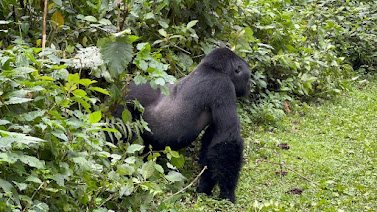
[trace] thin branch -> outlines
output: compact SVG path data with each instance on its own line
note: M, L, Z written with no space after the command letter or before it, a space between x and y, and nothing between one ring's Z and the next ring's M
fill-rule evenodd
M124 24L126 19L128 15L128 11L129 7L130 6L126 5L126 0L124 0L123 5L124 5L124 9L123 18L120 24L120 29L123 29Z
M173 45L173 46L186 53L190 55L191 55L191 52L188 51L176 45Z
M307 181L312 183L317 186L319 186L319 184L311 180L300 173L294 170L288 166L282 163L278 163L262 159L261 159L257 161L261 161L276 165L281 166L287 169L292 172L293 172L299 176Z
M117 4L118 8L117 21L117 32L120 32L121 28L120 30L120 15L121 11L120 13L121 4L121 0L118 0Z
M162 153L166 151L164 150L161 150L157 151L150 151L140 156L142 158L146 157L147 156L152 153Z
M116 195L112 194L106 199L106 200L99 205L99 208L103 206L101 205L103 205L110 200Z
M33 199L36 194L41 188L45 183L46 182L42 182L39 187L35 190L30 199L31 201ZM25 212L29 205L29 202L22 211L23 212Z
M189 188L197 181L207 168L207 166L204 166L202 170L191 183L179 191L170 196L164 200L164 202L179 194L183 192Z
M45 0L44 3L44 8L43 19L42 34L42 52L44 51L46 42L46 21L48 9L48 0Z

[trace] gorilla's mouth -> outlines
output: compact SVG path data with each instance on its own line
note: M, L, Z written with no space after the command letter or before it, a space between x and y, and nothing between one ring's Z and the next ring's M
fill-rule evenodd
M249 95L251 87L251 83L249 80L246 85L246 88L236 90L236 96L239 97L243 97Z

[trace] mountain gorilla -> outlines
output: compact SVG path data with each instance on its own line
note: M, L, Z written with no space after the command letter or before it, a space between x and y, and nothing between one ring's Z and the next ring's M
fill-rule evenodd
M235 190L238 179L242 161L243 139L240 134L240 123L237 114L236 97L248 95L250 88L250 72L248 64L229 49L225 48L218 48L207 54L195 70L187 76L179 80L178 84L169 84L165 85L170 89L170 96L166 96L159 91L152 89L149 84L136 85L133 83L129 86L129 90L126 100L137 99L144 107L143 119L148 122L152 133L145 132L142 137L146 146L152 145L153 149L164 149L167 145L174 149L178 149L188 146L204 130L200 155L200 163L202 167L207 166L208 168L201 177L197 191L210 195L214 186L218 183L220 187L220 197L235 202ZM139 113L131 106L127 106L136 119ZM119 106L114 116L121 117L123 106Z

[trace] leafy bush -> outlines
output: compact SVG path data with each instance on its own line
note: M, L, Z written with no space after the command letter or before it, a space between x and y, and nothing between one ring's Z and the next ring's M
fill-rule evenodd
M67 70L67 65L59 65L62 60L56 56L55 51L49 50L41 53L41 49L16 46L12 49L0 52L0 66L2 70L0 77L0 165L1 169L0 184L0 210L31 211L63 210L67 211L76 210L92 210L98 208L106 208L116 210L138 209L154 204L153 197L162 193L167 186L181 183L184 178L174 166L182 167L183 163L182 158L178 153L167 148L163 153L167 155L168 161L166 175L164 168L155 161L162 154L150 152L143 156L138 156L144 148L141 142L127 143L121 143L117 146L106 141L103 131L118 133L114 128L107 128L107 124L100 121L103 117L99 104L98 94L111 95L106 89L95 86L96 81L80 77L78 74L70 74ZM130 118L124 115L123 120L111 120L112 125L121 126L137 133L146 127L146 123L142 121L132 123L126 120ZM49 58L47 63L42 57Z
M319 19L323 21L331 32L325 35L334 42L339 56L345 57L347 62L353 67L353 69L361 73L375 72L377 63L377 49L376 45L377 41L377 31L375 25L377 18L376 14L377 10L377 6L374 2L366 1L358 1L350 0L345 2L333 1L321 1L317 8Z

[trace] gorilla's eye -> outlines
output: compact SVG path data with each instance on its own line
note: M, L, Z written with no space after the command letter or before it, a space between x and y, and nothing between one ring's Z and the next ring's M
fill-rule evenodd
M239 65L235 71L236 74L237 72L237 74L241 72L241 67Z

